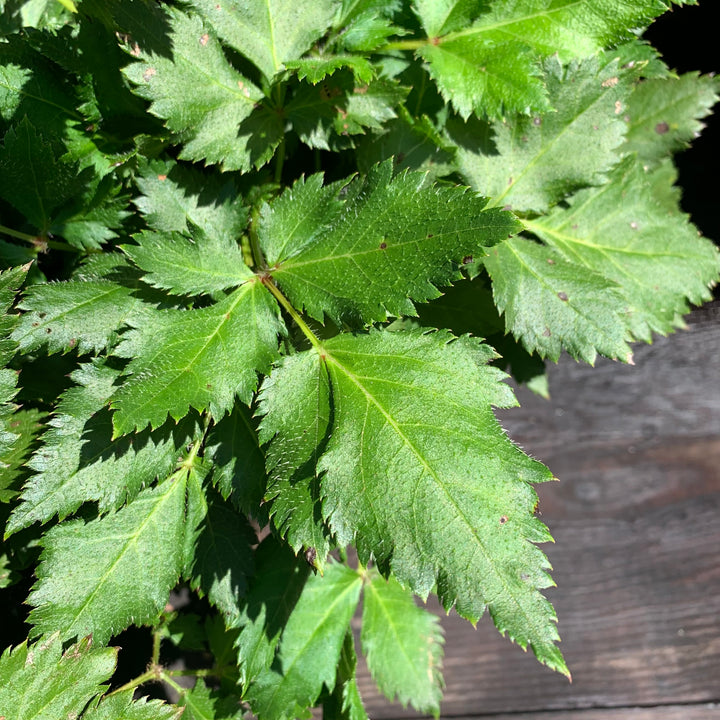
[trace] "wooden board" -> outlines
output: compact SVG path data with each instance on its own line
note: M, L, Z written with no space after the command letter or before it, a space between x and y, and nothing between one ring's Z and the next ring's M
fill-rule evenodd
M686 705L667 706L644 708L621 708L602 710L585 710L545 713L526 713L483 716L484 720L717 720L720 716L720 705L714 704L703 704L698 706ZM453 719L456 720L470 720L468 716Z
M446 636L445 678L447 685L442 709L445 716L700 703L720 700L720 371L720 303L694 313L691 329L636 349L635 367L600 361L595 369L565 361L550 370L551 403L520 390L523 408L502 412L502 423L526 451L547 463L561 481L539 488L542 515L557 542L545 548L555 569L553 575L559 587L548 593L558 612L564 652L574 677L572 684L539 665L532 657L499 636L486 617L474 629L455 615L443 619ZM358 681L371 718L387 718L417 715L381 699L365 672ZM595 718L591 715L550 713L553 718ZM670 718L715 718L711 715L666 715ZM617 714L597 718L631 717Z

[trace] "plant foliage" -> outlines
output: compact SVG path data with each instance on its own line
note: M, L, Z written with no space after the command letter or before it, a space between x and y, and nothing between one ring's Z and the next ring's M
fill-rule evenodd
M675 74L639 36L670 0L423 0L213 1L91 0L0 0L0 304L0 518L3 528L0 588L27 588L29 639L22 633L0 658L0 716L11 719L74 717L96 720L241 717L249 708L260 720L306 717L318 705L326 718L366 718L356 679L358 649L383 694L437 716L441 698L442 636L437 618L415 601L432 595L474 624L487 612L497 629L556 671L570 675L559 649L555 612L541 591L553 585L540 543L552 540L536 513L535 484L553 479L549 470L512 444L492 410L517 404L502 369L544 393L543 361L566 353L592 364L598 354L632 363L631 343L674 331L692 305L707 301L720 271L719 254L680 210L671 155L695 137L718 96L716 78ZM124 684L116 679L114 637L132 625L149 625L154 641L148 671ZM132 696L135 688L160 679L180 693L177 706ZM199 658L197 667L176 671L163 665L162 643ZM168 600L181 584L195 596L191 609L178 609ZM189 690L173 678L183 674L197 679Z

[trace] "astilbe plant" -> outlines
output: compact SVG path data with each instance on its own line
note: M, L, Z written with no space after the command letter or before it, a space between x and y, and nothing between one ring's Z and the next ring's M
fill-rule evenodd
M31 0L0 0L0 223L2 329L0 519L4 527L0 587L29 604L29 637L0 658L0 715L7 719L148 720L239 717L249 709L262 720L302 717L321 704L326 718L365 718L354 675L358 648L383 694L428 713L440 712L442 637L437 618L414 601L432 594L473 624L487 611L499 631L565 675L554 611L540 591L552 585L533 484L553 479L550 471L511 443L492 412L517 403L502 370L546 394L544 363L565 352L591 365L598 354L632 363L631 343L674 331L691 305L708 300L719 271L718 253L681 212L671 155L692 140L716 99L716 79L671 71L640 35L670 0L267 0ZM117 651L112 638L131 625L148 625L154 639L147 672L122 685L113 679ZM162 662L168 645L202 653L200 666L171 671ZM159 679L177 690L178 706L133 696L136 689ZM166 604L180 583L205 600L204 617ZM14 643L25 637L22 610L15 609ZM359 643L350 627L362 596ZM191 690L177 683L178 674L198 678Z

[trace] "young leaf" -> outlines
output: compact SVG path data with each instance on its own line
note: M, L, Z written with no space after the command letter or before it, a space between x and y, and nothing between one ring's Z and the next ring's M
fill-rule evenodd
M175 231L188 235L193 225L201 229L214 240L238 239L247 226L248 210L242 203L238 190L230 177L203 173L193 166L168 160L154 160L147 163L134 181L142 194L133 201L152 229L167 232Z
M336 8L331 0L315 0L312 4L300 5L292 0L251 0L243 2L234 0L218 3L214 0L191 0L191 5L197 9L216 30L221 38L255 64L269 81L281 70L286 61L299 59L324 33L331 23Z
M278 355L277 338L284 330L277 305L267 289L258 282L248 282L213 306L190 310L170 310L154 312L125 336L116 353L122 356L132 358L126 370L128 378L113 397L112 404L116 410L113 420L116 434L120 435L150 424L154 429L164 423L168 414L177 420L187 414L189 406L201 410L209 408L213 418L220 418L233 404L237 396L248 404L257 385L257 372L266 372Z
M653 196L655 179L630 157L614 171L609 182L601 187L580 191L569 200L567 208L557 208L547 216L526 222L528 228L570 261L602 275L617 284L628 306L627 324L634 339L650 341L652 332L666 334L683 323L680 316L689 310L688 302L698 304L711 298L709 286L716 282L720 260L717 249L707 240L698 236L697 231L677 209L669 212L665 202L661 205ZM663 183L669 178L661 169Z
M117 648L92 649L92 638L85 638L63 652L61 639L57 633L30 646L24 643L12 649L8 647L0 659L0 676L3 680L0 690L0 711L5 720L54 720L58 718L79 717L88 702L105 691L107 687L104 683L110 678L115 669Z
M244 714L243 710L234 698L226 696L224 697L218 693L211 691L203 679L199 678L192 690L186 691L182 694L179 703L180 707L185 709L182 715L183 720L241 720Z
M373 555L381 569L391 569L400 581L425 598L434 585L446 609L454 604L459 614L475 622L487 607L498 629L525 648L529 644L540 661L566 674L567 669L555 642L558 638L553 608L538 591L551 585L546 556L532 543L550 540L546 527L532 515L538 498L528 483L552 479L548 469L527 457L507 439L490 408L515 404L511 390L500 382L503 373L483 365L494 356L491 350L470 337L455 338L442 332L428 334L417 331L373 332L364 336L339 335L323 344L332 387L335 422L318 470L323 471L324 512L340 544L355 542L362 563Z
M662 158L687 146L688 142L697 136L704 127L700 120L708 114L718 98L718 79L710 76L700 76L696 73L688 73L679 77L650 79L639 83L628 98L627 117L628 125L627 140L622 149L627 152L636 152L641 162L655 164Z
M133 701L133 689L119 693L105 696L96 707L90 707L82 716L82 720L180 720L182 713L182 709L172 705L168 705L158 700L150 700L146 697L139 698L137 701Z
M157 487L142 491L134 501L116 513L86 523L80 520L61 523L47 532L42 540L43 550L37 572L38 579L27 601L34 607L28 618L36 635L58 631L63 640L92 633L95 643L106 644L111 637L133 623L143 623L153 620L167 602L169 593L179 577L183 561L182 543L185 520L185 471L180 471Z
M622 313L623 297L616 285L601 274L589 272L587 268L567 261L561 254L547 247L523 238L514 238L493 249L483 262L493 282L493 293L498 310L505 315L506 328L530 350L557 362L562 349L566 349L575 358L593 365L597 352L611 358L629 361L633 354L627 343L626 315Z
M438 295L437 285L447 285L461 277L457 266L466 258L483 256L487 248L506 238L518 228L513 216L499 210L485 210L486 201L459 188L428 186L422 173L408 173L392 178L392 163L388 161L372 169L364 181L357 179L348 186L344 207L327 220L329 226L323 234L312 238L297 236L283 249L287 259L273 269L273 275L296 307L304 307L311 316L322 321L325 314L337 322L343 319L366 322L386 320L387 314L415 315L413 301L425 301Z
M78 175L76 166L63 162L49 143L39 135L26 116L5 134L4 144L0 149L0 195L24 215L31 224L41 232L49 231L54 210L69 198L81 190L82 180Z
M182 450L197 430L191 417L176 427L164 427L152 433L145 431L134 436L113 440L111 415L104 407L112 394L119 372L97 363L83 365L71 375L77 385L64 393L42 439L43 443L28 462L28 467L37 473L30 478L23 489L20 504L15 507L7 526L8 535L37 522L45 523L56 515L61 520L76 511L84 502L97 501L101 514L117 509L136 496L143 486L151 484L157 477L164 477L173 469Z
M283 630L276 666L261 673L248 690L246 697L256 715L262 720L278 720L295 718L316 701L324 684L332 691L343 642L358 601L363 580L357 572L342 565L333 563L328 566L323 576L317 575L310 577Z
M438 715L442 683L440 664L442 656L442 634L438 617L428 611L416 606L411 595L392 577L387 580L377 574L364 587L362 626L361 635L363 649L371 675L383 693L392 701L397 693L398 699L404 706L409 703L420 712Z
M515 211L543 212L572 191L584 186L600 184L617 161L617 148L622 143L625 130L622 100L627 92L627 79L623 80L616 62L601 68L598 60L594 58L564 68L555 57L544 63L544 75L550 102L558 111L531 118L519 117L491 123L494 148L483 148L487 130L475 119L463 125L456 122L449 125L450 138L458 145L457 158L459 170L472 187L480 193L491 198L491 205L509 206Z
M130 65L123 72L136 85L135 92L142 97L151 101L150 112L166 120L167 127L184 139L180 159L205 160L209 163L221 163L224 169L250 169L252 162L248 142L239 142L239 130L241 122L249 118L256 103L262 99L261 91L229 64L211 26L207 28L198 17L186 15L171 7L167 11L172 28L172 58L144 51L131 51L142 60Z
M244 262L241 249L232 237L207 236L200 228L195 228L190 239L176 232L169 233L145 231L132 237L138 245L123 245L122 249L138 267L147 272L143 279L150 284L177 294L209 294L241 285L254 276Z
M246 518L221 501L216 492L208 497L207 514L200 526L192 571L192 588L201 590L216 607L226 616L233 618L239 614L239 601L247 592L248 578L253 572L253 560L251 546L257 542L256 535Z
M346 634L337 670L335 685L330 697L323 702L323 720L369 720L357 687L356 676L357 657L355 650L355 643L353 633L349 630Z
M281 633L301 594L310 572L310 566L302 559L296 557L286 545L269 534L258 547L255 554L255 573L243 605L242 614L236 623L241 630L237 640L240 681L244 689L259 676L270 668Z
M366 58L352 55L328 55L330 56L313 57L287 62L286 67L290 70L294 70L300 80L306 80L314 85L341 68L347 68L351 70L356 81L360 83L368 83L375 77L375 70L370 62Z
M323 522L320 504L320 493L316 465L328 431L330 413L329 384L326 369L313 352L287 356L264 382L259 397L258 414L264 416L260 426L260 441L264 444L271 441L267 451L266 461L269 478L267 499L272 500L270 515L279 531L296 553L304 549L310 554L312 564L323 572L330 547L327 530Z
M234 504L243 512L256 518L263 526L261 503L265 489L266 481L264 453L260 450L256 427L248 408L236 401L231 411L214 425L208 434L205 446L205 457L211 460L213 464L212 479L225 500L231 498Z

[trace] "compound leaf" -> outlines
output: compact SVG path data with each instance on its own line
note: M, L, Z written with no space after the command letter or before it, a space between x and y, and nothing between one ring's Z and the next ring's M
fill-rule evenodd
M515 117L491 124L493 147L484 148L488 130L476 119L464 124L454 123L449 126L450 137L458 144L457 161L459 170L472 187L483 195L490 197L492 205L508 206L519 212L543 212L572 191L584 186L601 184L607 173L618 161L617 148L623 141L625 130L622 101L627 93L627 80L622 79L616 62L601 68L598 60L594 58L564 68L555 57L544 63L544 76L550 101L557 111L533 118Z
M337 666L350 621L357 605L363 578L356 572L344 565L332 563L328 567L323 575L310 576L283 630L276 661L271 668L262 672L248 690L246 697L255 713L261 719L296 718L316 701L324 685L333 690Z
M669 209L669 187L665 188L662 203L653 196L671 178L661 167L656 172L648 172L631 157L621 164L611 176L611 181L601 187L582 190L569 199L567 208L556 208L548 215L526 223L529 229L562 254L567 260L602 275L616 284L623 296L628 310L627 325L634 339L650 341L652 332L666 334L682 324L681 315L689 310L688 301L697 305L711 298L709 287L716 282L720 259L717 250L707 239L699 237L696 230L678 209ZM660 173L661 181L655 181L654 173Z
M216 30L221 38L255 64L269 81L281 70L286 61L299 59L324 33L331 24L335 10L335 3L330 0L317 0L310 4L300 5L292 0L228 0L220 4L213 0L191 0L191 4L201 13Z
M150 425L154 428L164 423L168 414L176 420L186 416L189 406L201 410L209 408L213 418L219 418L233 406L236 396L248 404L257 385L257 372L267 372L278 355L278 336L284 329L279 314L279 308L267 289L258 282L247 282L222 300L209 307L187 310L170 310L154 312L125 336L116 353L122 356L132 358L126 370L128 377L113 398L112 403L116 410L113 420L116 434L120 435Z
M37 635L58 631L64 640L92 633L95 643L106 644L112 636L133 623L141 624L153 620L166 604L170 591L178 580L183 562L182 545L185 521L185 473L180 471L157 487L142 491L132 503L115 513L86 523L80 519L61 523L46 533L41 542L43 550L37 572L37 581L28 599L33 608L28 619Z
M442 683L440 668L442 656L442 634L438 617L416 605L411 595L391 576L388 580L376 574L364 587L361 641L371 675L387 698L392 701L396 694L403 705L410 704L420 712L438 715Z
M386 319L387 314L415 315L413 301L424 301L439 295L436 285L447 285L461 277L458 265L468 258L484 256L486 249L512 234L518 227L511 214L496 209L485 210L486 201L460 188L428 185L422 173L405 173L393 178L392 161L371 168L365 180L355 179L347 188L344 206L326 221L327 227L322 234L311 237L296 235L284 250L287 259L273 269L273 275L296 307L304 307L311 316L322 321L326 313L334 321L347 320L368 322Z
M535 352L556 362L563 348L577 359L593 364L597 352L614 359L632 360L632 351L627 344L628 336L623 308L623 296L615 284L599 273L589 272L587 268L568 261L553 249L523 238L514 238L491 250L484 263L493 282L493 293L498 310L505 314L506 329L521 341L530 352Z
M146 231L133 236L137 245L124 245L123 250L135 264L147 273L143 279L151 285L179 294L209 294L241 285L254 276L244 262L241 249L235 240L230 236L219 237L205 234L200 228L192 230L193 239L176 232L158 232Z
M331 381L335 422L326 449L318 464L323 475L324 513L340 544L355 542L362 563L373 556L381 569L392 570L398 579L424 598L434 586L444 606L475 622L487 607L498 629L524 647L530 645L539 660L564 673L568 671L555 642L558 638L553 608L538 591L551 585L546 557L534 543L551 539L545 527L533 514L537 498L529 483L550 480L547 468L526 456L506 438L490 406L510 406L516 402L500 371L484 365L495 353L471 337L454 338L447 332L429 333L413 330L355 336L340 335L322 344Z

